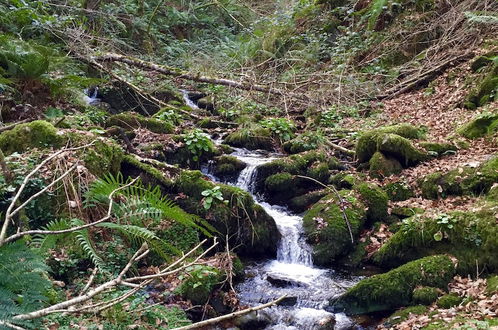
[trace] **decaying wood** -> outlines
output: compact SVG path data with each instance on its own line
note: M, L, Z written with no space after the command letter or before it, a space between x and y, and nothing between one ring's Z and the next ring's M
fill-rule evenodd
M348 149L336 144L331 142L327 140L326 139L324 143L328 146L332 148L348 155L354 156L355 155L355 151L351 150Z
M228 86L234 88L250 91L257 91L271 94L284 95L284 92L280 90L248 82L240 82L228 79L203 76L198 74L193 74L179 69L156 64L151 62L144 61L137 58L117 54L109 53L108 54L94 58L93 61L114 62L121 62L147 70L158 72L162 74L188 80L205 83L211 83L211 84Z
M447 69L460 63L474 56L474 53L470 52L457 56L447 60L433 68L427 71L421 73L416 76L406 80L388 90L383 94L376 97L377 100L390 99L395 97L406 92L408 92L420 86L429 82L433 79L439 74Z
M282 301L287 296L285 295L277 299L268 303L261 305L249 308L218 317L199 322L186 326L175 328L172 330L185 330L194 329L202 327L216 324L222 321L234 318L243 315L247 314L251 312L259 310L270 307L276 305Z

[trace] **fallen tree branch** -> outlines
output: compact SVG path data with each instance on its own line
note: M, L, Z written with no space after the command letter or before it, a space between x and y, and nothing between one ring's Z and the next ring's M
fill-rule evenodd
M454 57L446 61L432 69L424 72L416 76L406 80L391 89L387 90L385 94L375 97L376 100L390 99L416 88L417 87L428 82L436 77L440 73L448 68L474 56L474 52L469 52L455 57Z
M6 131L10 130L16 127L17 125L30 122L37 120L38 119L30 119L32 118L28 119L21 120L15 123L1 127L0 128L0 133Z
M213 325L225 320L232 319L232 318L247 314L251 312L259 310L273 306L279 303L286 298L286 294L277 299L268 303L261 305L249 308L239 311L228 314L218 317L199 322L186 326L175 328L172 330L185 330L194 329L210 325Z
M272 94L283 95L286 93L280 90L248 82L240 82L223 78L217 78L204 76L197 74L193 74L179 69L156 64L151 62L147 62L136 58L110 53L105 55L93 58L94 61L113 62L121 62L147 70L154 71L170 76L193 81L228 86L234 88L250 91L257 91Z
M348 155L354 156L356 154L355 151L351 150L348 149L336 144L329 141L330 140L325 140L324 144L325 143L328 146L334 149L344 153Z

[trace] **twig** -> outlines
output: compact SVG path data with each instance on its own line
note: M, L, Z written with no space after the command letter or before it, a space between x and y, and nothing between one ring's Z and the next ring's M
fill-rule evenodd
M318 184L331 191L336 195L339 201L339 206L341 210L343 217L344 220L348 228L351 240L351 243L355 244L354 243L354 238L351 225L346 213L344 206L344 201L337 190L334 186L328 186L317 180L313 178L305 176L299 175L295 176L297 177L313 181Z
M287 297L284 295L277 299L268 303L261 305L249 308L218 317L199 322L186 326L175 328L172 330L185 330L194 329L206 326L215 324L225 320L232 319L232 318L247 314L251 312L259 310L273 306L277 304Z

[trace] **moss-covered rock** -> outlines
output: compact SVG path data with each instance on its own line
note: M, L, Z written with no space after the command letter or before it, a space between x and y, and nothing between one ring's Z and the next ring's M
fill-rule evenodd
M384 127L366 132L361 135L357 143L356 148L356 155L360 163L369 161L376 151L378 151L378 146L379 140L382 140L386 134L393 134L397 135L406 139L418 139L424 137L424 132L420 129L408 124L399 124L401 125L396 125Z
M227 155L223 155L214 159L214 165L213 174L217 177L223 181L232 181L236 179L241 171L246 167L246 164L235 157Z
M289 173L285 172L281 172L270 176L265 180L265 185L266 189L270 194L275 193L280 193L292 190L293 186L294 176Z
M411 314L418 315L425 314L428 310L427 306L420 305L415 305L417 306L412 306L401 309L392 314L384 323L384 326L389 328L406 320L410 317Z
M458 149L456 146L450 143L445 143L425 142L421 142L419 145L427 151L430 152L434 153L440 156L447 154L455 153Z
M497 98L498 84L498 65L495 64L484 77L477 87L472 90L469 94L465 103L466 107L473 109L484 105L489 102L491 102Z
M176 290L182 297L189 300L196 305L201 305L207 302L215 286L221 282L223 278L222 273L214 267L201 265L192 266L193 269L181 276L185 278L181 284Z
M396 267L408 261L434 254L451 252L458 260L458 272L463 275L475 273L476 264L479 265L479 269L491 272L498 270L498 261L495 255L498 248L498 225L496 224L495 211L492 206L473 212L452 212L446 215L432 217L417 215L405 220L401 227L373 256L373 261L384 267Z
M361 314L379 311L384 311L393 310L411 303L414 289L419 286L428 286L446 290L448 284L452 279L455 274L455 265L453 260L449 256L443 255L435 255L410 262L386 273L370 277L361 281L350 289L333 304L336 309L344 311L350 314Z
M498 157L495 156L478 166L473 165L459 168L445 173L438 172L432 173L419 180L418 184L421 189L423 198L435 199L452 195L461 195L484 194L488 192L494 184L498 182Z
M493 275L495 276L488 277L486 280L486 293L491 295L492 294L496 293L498 290L498 275Z
M459 305L462 302L463 298L459 296L455 293L451 293L440 297L437 301L436 303L439 308L448 309L455 306Z
M390 200L395 201L403 201L408 199L414 197L414 193L412 188L405 182L401 181L396 181L398 182L393 182L388 184L384 186L384 190L387 194Z
M312 178L326 184L330 175L330 166L335 166L335 158L332 163L324 154L312 151L274 160L259 166L257 170L254 185L256 192L264 195L268 202L272 204L283 204L289 206L289 203L292 198L303 195L311 191L324 188L321 185L309 179L303 178L303 176ZM274 176L269 182L276 183L276 178L285 179L285 185L287 189L277 189L274 184L267 184L267 179Z
M57 131L57 130L53 125L46 121L40 120L39 120L28 123L16 125L12 130L4 131L0 136L0 149L7 155L15 152L19 152L21 153L31 148L61 147L65 140Z
M310 208L310 207L321 199L329 193L325 188L321 190L313 191L303 195L297 196L291 199L288 206L293 211L299 213L303 212Z
M413 301L415 304L426 305L430 305L437 300L440 291L438 288L430 287L419 287L414 289L413 294Z
M243 128L231 133L225 138L224 142L229 145L234 147L245 148L251 150L260 149L272 151L273 149L273 142L270 129L259 127L253 128Z
M188 197L179 199L177 203L190 213L195 214L207 220L219 233L220 237L230 236L230 246L236 246L239 254L244 256L259 257L275 257L280 234L273 219L266 213L262 207L256 204L250 194L238 188L222 184L216 184L210 181L199 171L182 171L174 184L174 191ZM203 191L213 188L219 186L225 202L213 203L208 210L202 207Z
M377 222L381 222L385 221L388 216L388 201L389 199L386 193L378 186L374 184L370 183L359 183L352 188L358 192L362 201L367 207L367 213L366 211L367 220L371 223Z
M386 156L390 156L398 160L402 165L406 167L414 165L419 162L427 159L427 154L421 151L414 147L412 143L407 139L398 135L394 134L385 134L377 139L377 150L381 152Z
M480 115L473 119L468 123L458 129L458 133L463 136L469 139L474 139L486 136L498 130L498 114L493 114L489 113Z
M110 127L115 126L121 127L126 130L132 129L143 128L150 130L152 132L162 134L172 133L174 129L173 125L169 122L153 118L148 118L141 115L137 113L130 112L126 112L111 116L106 122L106 127Z
M383 153L379 152L375 152L371 159L369 161L369 172L372 177L382 178L387 177L394 174L399 174L403 168L400 162L394 158L386 157Z
M354 191L348 190L340 191L341 199L340 201L338 197L335 193L327 195L318 202L304 215L303 222L306 237L313 248L313 254L314 262L319 265L329 265L338 259L345 256L354 249L355 245L351 240L352 233L355 242L366 221L365 205L360 200ZM348 228L343 212L344 212L351 227L351 233ZM341 210L341 200L343 208Z
M329 183L334 185L337 189L351 189L355 184L361 180L362 179L358 177L358 175L349 174L349 173L348 173L343 172L332 175L329 179Z

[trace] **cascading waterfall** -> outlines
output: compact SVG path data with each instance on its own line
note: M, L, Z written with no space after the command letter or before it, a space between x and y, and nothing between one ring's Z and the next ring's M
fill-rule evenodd
M302 217L291 213L283 207L271 205L260 199L254 192L254 185L258 166L276 159L278 155L253 152L243 149L235 149L232 155L247 164L234 185L251 193L256 202L262 206L269 215L273 217L282 237L277 250L277 259L251 265L246 267L247 279L236 287L241 303L249 305L256 305L276 299L284 295L287 296L285 306L275 306L258 312L258 318L264 319L264 323L269 325L265 328L274 330L293 329L313 330L318 329L362 329L342 313L332 314L324 309L328 304L330 298L337 296L356 283L357 279L337 275L333 271L313 267L311 248L306 242L303 235ZM209 172L209 166L202 169L205 174L215 181L220 181ZM187 92L183 91L184 98L191 107ZM222 143L219 138L215 143Z

